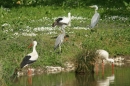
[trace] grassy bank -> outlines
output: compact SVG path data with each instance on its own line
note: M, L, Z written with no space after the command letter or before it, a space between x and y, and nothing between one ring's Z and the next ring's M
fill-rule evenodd
M37 50L39 57L38 61L31 65L34 67L42 67L46 65L62 65L63 62L68 61L73 61L80 52L85 49L88 50L104 49L108 51L109 52L111 57L115 56L116 55L130 55L129 51L130 51L130 19L125 9L125 14L123 15L117 12L113 13L114 14L109 13L110 11L114 12L114 8L110 10L110 8L107 14L107 9L99 8L99 12L101 15L101 19L98 24L95 28L94 30L87 30L85 29L90 23L91 18L94 13L94 9L91 9L87 7L85 8L74 8L76 9L68 8L50 7L48 6L43 7L37 6L39 7L25 7L15 8L9 9L1 8L1 22L0 37L1 35L0 42L0 47L1 51L0 53L2 64L3 79L6 80L12 75L13 71L16 67L19 67L19 65L24 56L32 51L33 50L27 48L30 43L34 40L38 41ZM59 16L67 16L67 12L71 12L72 16L72 23L71 21L72 26L66 28L66 32L69 36L69 40L64 42L62 46L62 51L64 51L60 54L55 53L53 49L55 40L53 37L57 36L60 32L58 28L56 30L54 29L50 31L50 30L40 30L35 28L39 27L41 29L41 27L48 28L50 28L55 18ZM23 35L23 33L29 33L27 34L33 33L37 36L33 36ZM55 33L49 34L51 33L49 32L57 32ZM0 69L1 71L1 66Z

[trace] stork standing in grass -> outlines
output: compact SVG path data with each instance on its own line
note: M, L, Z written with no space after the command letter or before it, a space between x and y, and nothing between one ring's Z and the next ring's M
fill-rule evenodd
M100 14L97 12L98 8L98 6L97 5L93 5L88 7L95 8L95 13L92 18L91 21L90 28L94 28L95 26L98 22L100 18Z
M62 28L62 32L56 39L54 49L55 50L59 47L60 52L62 52L61 49L61 45L63 42L65 36L65 32L64 28Z
M96 51L96 57L102 60L102 65L103 73L104 71L104 61L103 60L107 60L108 62L112 63L112 70L113 72L114 64L114 60L110 58L109 57L109 53L105 50L100 49Z
M59 26L61 26L63 28L62 26L65 26L63 25L68 26L66 25L71 26L71 13L69 11L68 16L69 17L63 17L57 18L53 24L52 23L52 27Z
M20 65L20 68L23 68L29 65L30 64L35 62L38 58L38 54L36 50L37 42L38 41L32 41L34 42L30 44L29 49L32 45L33 46L33 50L32 53L30 53L24 57ZM31 71L32 70L28 69L28 73L31 73Z

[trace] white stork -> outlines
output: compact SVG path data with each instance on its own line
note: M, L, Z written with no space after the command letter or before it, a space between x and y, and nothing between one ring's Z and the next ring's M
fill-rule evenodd
M57 26L61 26L61 27L65 25L66 27L66 25L71 26L71 13L69 11L68 16L69 17L63 17L57 18L53 24L52 23L52 27L55 27L57 24Z
M32 41L34 42L30 44L29 49L32 45L33 46L33 50L32 53L27 54L23 59L20 65L20 68L23 68L34 62L38 59L38 54L36 50L37 42L38 41ZM30 70L29 68L28 73L32 71Z
M105 50L100 49L96 51L97 58L98 57L103 60L102 61L102 63L104 59L108 61L109 62L115 63L114 62L114 60L109 58L109 53Z
M102 67L104 71L104 64L103 60L107 60L107 61L112 63L112 70L113 72L114 64L114 59L109 58L109 53L105 50L100 49L96 51L96 57L97 57L102 60Z

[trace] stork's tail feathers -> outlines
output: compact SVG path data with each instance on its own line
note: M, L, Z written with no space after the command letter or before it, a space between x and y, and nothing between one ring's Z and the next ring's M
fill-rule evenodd
M20 64L20 67L21 69L25 66L23 62Z
M54 47L54 52L57 48L58 47Z
M95 28L91 25L90 24L88 28L92 29Z
M54 50L55 50L59 47L59 43L57 46L54 46Z
M20 67L22 70L23 66L22 68L22 63L20 63Z

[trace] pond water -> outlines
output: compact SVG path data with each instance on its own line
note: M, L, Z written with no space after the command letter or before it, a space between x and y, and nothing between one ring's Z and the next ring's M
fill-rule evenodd
M114 71L112 71L112 69L110 65L105 65L104 69L104 73L103 73L101 68L100 67L98 73L96 73L93 75L89 74L83 75L77 75L73 72L65 73L49 74L36 75L30 76L25 76L19 77L14 81L12 86L130 86L130 66L127 65L129 64L122 66L116 66L114 67Z

